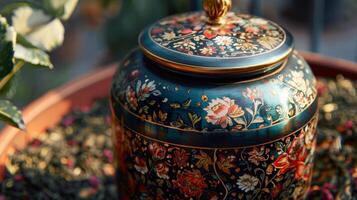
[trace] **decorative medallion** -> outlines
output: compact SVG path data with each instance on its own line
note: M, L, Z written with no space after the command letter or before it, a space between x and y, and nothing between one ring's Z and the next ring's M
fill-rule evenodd
M286 36L284 30L273 22L261 18L248 15L237 14L230 12L225 18L226 23L219 25L211 25L206 23L207 17L201 13L194 13L172 16L159 21L150 28L150 35L157 44L171 51L175 51L194 56L213 57L227 58L253 56L266 53L274 50L283 44Z

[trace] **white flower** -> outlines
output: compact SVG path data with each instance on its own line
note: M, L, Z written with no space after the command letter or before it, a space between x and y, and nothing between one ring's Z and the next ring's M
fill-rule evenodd
M25 37L30 43L39 48L46 51L49 51L58 46L62 44L64 39L64 27L59 19L55 19L51 21L51 17L50 17L45 14L41 10L33 9L29 7L20 7L14 11L14 15L12 18L13 25L15 30L19 33L25 36Z
M225 46L230 46L232 43L233 42L231 37L227 36L217 36L214 40L218 45Z
M16 43L17 34L13 27L8 27L6 31L5 40L11 42L13 45L14 48Z
M60 20L56 19L45 25L25 37L32 43L32 44L46 51L49 51L59 46L63 43L64 37L64 33L65 31L63 26Z
M183 40L185 41L178 42L174 44L174 48L181 48L186 50L195 49L196 49L196 44L189 40Z
M142 84L141 80L139 80L136 85L136 89L135 91L137 95L138 101L143 101L150 97L152 94L155 96L161 95L161 92L158 90L156 90L156 85L154 80L152 81L147 80Z
M167 40L171 40L175 38L176 36L177 35L173 32L165 32L162 37L163 39Z
M291 70L291 79L287 82L295 88L299 90L304 93L306 93L308 89L308 84L304 77L304 73L301 71L297 71L293 70L292 72Z
M258 49L257 45L252 43L247 42L243 42L241 43L235 43L234 46L235 46L237 50L245 51L254 50Z
M245 192L253 191L257 185L259 181L259 179L255 177L248 174L244 174L243 176L240 176L236 184L237 184L239 188Z
M215 125L219 125L223 128L225 128L229 125L230 127L233 123L231 118L236 118L244 115L244 112L242 108L235 104L235 101L227 97L223 97L223 99L217 98L218 99L213 99L209 104L204 110L207 112L206 121Z
M216 49L214 47L210 46L206 47L205 47L200 50L202 55L213 55L216 51Z
M268 36L264 36L262 37L257 40L259 44L263 46L264 48L269 49L269 50L274 48L278 46L280 44L281 40L279 38Z
M24 35L30 32L34 29L44 25L44 24L48 23L51 19L51 17L45 14L42 10L34 9L28 6L24 6L16 9L12 18L12 22L14 27L16 31L17 32Z

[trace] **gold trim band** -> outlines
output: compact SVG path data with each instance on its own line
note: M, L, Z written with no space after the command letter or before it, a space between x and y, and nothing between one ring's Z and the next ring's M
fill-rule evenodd
M238 147L224 147L216 148L208 147L192 146L188 145L178 144L173 143L164 141L158 139L152 138L136 131L125 125L122 126L124 127L122 128L127 129L140 136L149 140L156 141L154 142L159 142L165 144L169 144L169 145L181 147L186 148L202 149L209 150L227 150L249 148L260 146L264 145L271 144L280 140L284 138L289 137L294 134L300 131L304 128L310 123L315 120L316 120L316 124L318 120L318 110L317 110L311 119L297 130L293 132L278 138L271 141L259 144L254 145L250 145ZM115 122L113 123L117 123L118 119L115 115ZM114 131L114 135L118 133ZM122 133L120 134L124 134L126 133Z
M178 63L158 56L152 53L140 44L139 45L143 52L149 59L154 61L170 69L177 71L181 71L195 74L218 75L230 74L234 75L235 74L242 74L259 72L265 69L272 68L274 64L278 64L283 62L293 52L293 48L291 48L285 52L282 56L277 59L272 60L268 60L258 65L248 65L243 68L239 67L209 67L189 65Z

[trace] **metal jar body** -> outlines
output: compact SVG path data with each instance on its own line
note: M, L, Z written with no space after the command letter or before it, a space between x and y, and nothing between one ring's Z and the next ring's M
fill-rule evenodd
M160 66L146 58L140 50L135 50L121 64L114 78L111 93L111 105L113 113L113 130L118 176L119 199L287 199L303 199L310 185L316 136L317 112L317 93L315 87L316 81L309 67L303 59L294 51L277 70L255 77L237 81L186 76L162 70Z

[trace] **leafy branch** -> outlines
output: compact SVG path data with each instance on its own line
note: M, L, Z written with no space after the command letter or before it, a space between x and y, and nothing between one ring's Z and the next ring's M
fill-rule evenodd
M79 0L25 0L23 1L15 1L4 6L0 13L0 91L3 91L8 82L25 66L34 66L52 69L53 65L50 60L48 53L63 43L65 30L62 22L68 19L73 12ZM20 111L9 101L0 99L0 120L20 129L24 129L25 127ZM8 21L12 21L11 25Z

